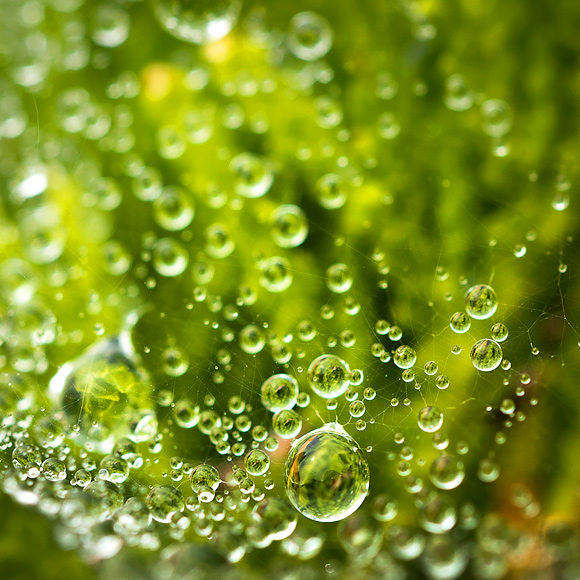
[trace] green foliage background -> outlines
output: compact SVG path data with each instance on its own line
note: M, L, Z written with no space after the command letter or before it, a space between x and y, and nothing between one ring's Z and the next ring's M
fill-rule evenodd
M258 405L261 380L281 369L269 356L250 357L236 350L234 366L219 390L211 383L220 334L204 321L219 318L202 304L186 309L192 301L192 276L169 278L138 272L145 234L164 235L153 218L150 205L133 197L126 171L128 155L106 138L97 143L63 134L54 121L58 94L69 87L85 87L97 101L112 110L106 87L124 71L134 71L141 82L141 94L129 103L133 112L134 154L161 170L166 184L181 183L195 200L196 215L186 240L192 265L203 250L205 228L216 221L227 225L235 238L236 252L217 266L207 293L233 305L242 285L258 291L256 304L242 308L234 327L264 323L281 337L304 319L314 320L320 336L304 346L305 360L292 359L291 370L325 351L328 338L348 327L358 339L354 350L338 346L334 351L365 374L365 383L380 393L371 411L377 421L356 435L362 447L371 445L371 496L388 492L400 502L397 522L414 523L416 509L386 453L399 450L393 439L394 432L415 433L417 410L434 399L443 410L450 440L469 442L470 452L464 457L469 476L453 497L474 503L482 514L500 513L515 526L540 538L551 521L566 521L577 531L579 463L578 326L580 291L576 186L579 177L580 3L570 0L556 2L479 0L256 2L246 0L236 29L215 47L187 46L164 32L147 2L120 2L132 17L129 40L111 51L91 45L93 62L80 71L63 71L54 66L43 86L20 92L29 127L18 139L0 139L1 260L26 254L25 233L18 230L24 213L10 194L15 174L37 153L47 161L51 184L43 196L60 208L68 234L66 251L55 264L33 266L45 282L58 268L80 270L63 285L64 301L44 282L39 291L64 333L83 330L81 342L47 346L48 370L34 379L40 409L49 377L93 342L96 321L114 333L129 309L144 302L154 306L139 322L133 335L138 349L151 349L145 360L156 388L201 399L212 391L222 411L230 395L239 394L255 407L255 421L269 426L269 415ZM5 579L89 578L100 571L53 544L51 522L1 495L0 574ZM503 353L512 363L511 385L502 385L500 370L488 376L475 372L467 355L474 339L483 338L491 321L475 322L469 336L454 335L446 328L450 315L464 307L460 276L470 284L491 283L501 303L495 318L511 330ZM335 34L326 62L334 78L301 91L292 85L304 64L288 58L278 63L275 49L261 45L248 22L262 14L271 45L281 47L292 16L307 9L327 17ZM389 371L387 381L371 350L376 319L386 319L404 329L404 342L416 348L419 362L437 360L451 380L450 389L415 392ZM158 130L174 121L184 106L214 109L216 120L231 103L242 105L247 121L236 131L215 122L213 138L173 161L158 156ZM242 209L209 207L204 191L214 180L228 193L235 188L228 166L231 156L246 150L268 157L276 166L274 186L264 198L244 201ZM160 463L137 475L144 486L159 483L175 450L195 463L217 458L201 433L170 427L168 411L159 408L160 423L172 431L172 443L161 451ZM3 78L11 79L22 58L52 59L49 55L26 56L27 29L17 17L20 1L1 0L0 57ZM285 254L271 241L267 216L281 203L298 204L307 214L311 230L304 245ZM92 163L118 180L124 196L121 205L110 214L82 205L83 174ZM493 140L482 129L481 103L493 98L509 103L514 126L506 137L509 155L492 155ZM295 279L289 289L278 296L261 288L257 256L288 255ZM509 431L506 445L494 443L505 418L497 410L523 372L532 375L532 386L518 406L528 417ZM351 294L362 307L355 318L342 312L342 298L331 294L325 284L325 269L335 262L347 263L355 280ZM314 184L322 174L340 171L350 183L346 208L329 212L318 205ZM317 96L331 94L343 109L347 140L315 123ZM188 348L192 370L186 376L170 380L160 371L162 353L170 339ZM134 258L133 268L120 280L106 272L101 247L108 238L120 241ZM444 103L448 76L463 74L476 102L468 111L451 111ZM539 518L525 521L509 501L515 484L527 487L542 508ZM249 96L228 95L223 86L244 79L274 79L277 89ZM246 555L239 568L274 573L279 556L276 547ZM40 30L54 46L62 45L64 15L48 7ZM483 484L474 476L478 463L491 449L503 472L495 484ZM302 413L305 428L315 428L337 416L315 399ZM130 566L102 563L101 575L135 573L156 554L128 554ZM183 82L186 70L196 65L209 70L211 81L203 91L190 91ZM391 101L376 97L377 73L389 70L400 89ZM118 294L120 304L80 318L93 291L102 297ZM389 141L378 136L377 119L389 110L400 125L400 135ZM569 209L559 212L551 207L563 175L571 184ZM334 527L328 527L328 558L342 559ZM283 495L282 456L271 464L277 492ZM412 440L416 454L431 458L436 454L428 440ZM74 16L89 26L96 3L86 2ZM378 277L374 249L382 250L391 273ZM260 115L269 121L267 132L255 132L248 121ZM320 308L331 303L338 311L332 322L320 319ZM390 406L391 397L412 398L411 410ZM552 571L561 565L552 553L539 567ZM297 148L310 145L313 157L299 162ZM524 258L513 256L517 243L528 246ZM449 354L454 343L464 348L460 357ZM50 143L60 143L59 153L50 158ZM132 284L139 288L139 298L127 296ZM336 169L341 156L349 159L346 169ZM449 277L437 280L436 268L444 268ZM325 143L334 146L333 155L323 155ZM148 275L157 279L153 289L145 286ZM336 412L347 421L347 405ZM379 279L388 279L387 289L378 288ZM8 450L1 462L11 465ZM13 306L4 298L3 311Z

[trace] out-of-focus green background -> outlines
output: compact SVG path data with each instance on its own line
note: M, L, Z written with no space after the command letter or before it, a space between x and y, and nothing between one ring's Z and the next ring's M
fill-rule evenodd
M52 178L45 197L61 211L67 233L66 252L53 264L33 267L47 280L60 269L81 269L78 276L69 276L60 299L49 281L37 290L65 332L83 331L79 342L47 346L48 369L34 378L40 405L50 376L95 341L95 322L112 332L121 324L123 309L110 305L80 318L94 292L129 302L125 289L138 285L142 303L153 305L134 330L137 347L151 349L144 362L154 377L155 393L164 387L200 401L211 391L221 407L235 393L254 404L256 421L267 425L269 414L259 407L260 381L282 368L270 356L246 357L234 349L234 365L223 385L211 384L217 352L225 343L207 321L218 318L193 302L191 275L174 278L139 273L148 232L162 236L149 204L134 198L125 169L133 153L162 172L166 182L189 187L197 212L186 240L192 265L202 253L205 227L217 222L227 225L236 241L235 253L217 264L208 294L232 305L244 284L258 290L258 300L233 325L268 323L268 329L281 335L295 330L301 319L313 320L319 333L315 343L301 345L307 355L288 364L294 373L328 348L328 340L347 328L357 337L353 349L338 345L335 352L366 373L364 386L373 386L379 397L367 405L375 423L356 434L362 447L370 446L371 492L365 508L378 493L389 493L399 501L398 522L415 524L417 510L387 454L400 451L392 436L403 431L419 455L435 456L429 441L416 439L416 413L425 403L441 406L451 442L468 441L466 481L453 493L458 502L471 501L483 515L497 512L517 528L539 538L550 521L567 522L578 532L580 465L575 456L580 443L578 390L580 302L577 193L580 141L580 4L573 0L551 2L518 0L257 2L244 0L239 22L225 39L203 48L183 43L163 31L148 2L111 0L131 18L128 40L113 49L96 46L89 36L99 2L90 0L69 12L56 0L0 0L0 80L13 86L36 66L46 73L39 85L19 86L17 102L3 98L2 115L17 105L25 112L28 128L18 139L0 138L0 249L0 260L26 254L22 212L11 191L19 169L38 156L45 159ZM54 522L0 495L0 578L7 579L92 578L97 572L74 551L62 551L53 541ZM489 323L475 322L469 335L453 335L447 326L450 315L462 308L466 287L489 282L499 295L498 321L511 330L503 352L513 365L507 385L497 373L484 376L475 372L467 355L472 344L488 332ZM392 372L385 373L371 353L378 318L398 324L422 363L437 359L452 383L448 390L414 389ZM234 187L227 167L231 155L246 151L266 156L275 166L275 185L265 198L212 207L203 191L214 181L228 193ZM59 93L72 87L83 87L113 115L117 141L65 136L56 123ZM315 73L283 51L291 17L307 9L327 18L333 31L333 46ZM159 129L176 122L185 106L210 110L216 119L211 139L174 160L159 154ZM204 436L170 425L168 410L158 412L173 440L141 483L160 483L170 457L178 453L196 462L220 460ZM298 204L307 214L311 232L303 245L285 254L271 242L267 216L281 203ZM111 212L97 211L83 200L83 172L93 164L118 181L124 201ZM260 287L256 256L288 255L294 278L288 291L274 295ZM352 296L360 305L360 314L350 318L325 283L325 270L333 263L346 262L354 277ZM319 205L314 184L322 174L340 172L349 181L347 206L330 212ZM509 105L513 126L502 138L486 134L481 104L498 98ZM190 374L170 380L158 369L170 338L189 350ZM517 404L526 419L506 429L498 408L526 372L532 376L532 387ZM107 274L100 249L110 238L122 243L134 260L133 268L120 278ZM336 413L315 398L302 412L305 431L337 417L348 420L348 406L342 403ZM279 556L274 547L246 555L239 568L274 574ZM345 116L338 126L328 130L316 122L318 97L329 94ZM462 75L473 104L464 111L447 106L450 75ZM111 98L111 84L129 70L140 81L140 95L126 101ZM536 518L524 518L510 499L515 485L528 489L541 509ZM86 67L68 71L61 63L69 42L77 41L89 51ZM559 559L549 555L537 565L528 551L521 566L513 565L513 577L525 578L529 570L557 570ZM492 451L502 476L491 485L476 479L477 464ZM205 89L193 92L184 80L189 69L211 75ZM394 139L382 139L380 117L390 112L401 130ZM120 119L129 110L134 146L123 151ZM320 571L329 555L338 554L335 525L327 527L330 549L315 562ZM239 129L231 129L221 120L238 105L246 115ZM276 493L282 495L283 456L271 460ZM275 90L244 93L244 85L257 79L274 81ZM320 317L321 307L331 304L338 313L332 321ZM383 97L387 78L397 85L392 99ZM6 372L12 372L9 348L2 345ZM152 562L156 555L135 552L142 562ZM3 451L2 463L9 467L11 451ZM555 208L563 198L570 204L563 212ZM3 297L2 317L13 307ZM507 443L498 443L497 432L507 432ZM450 353L455 343L463 349L460 357ZM298 152L307 147L312 155L301 160ZM307 85L309 74L322 79ZM255 129L265 119L267 131Z

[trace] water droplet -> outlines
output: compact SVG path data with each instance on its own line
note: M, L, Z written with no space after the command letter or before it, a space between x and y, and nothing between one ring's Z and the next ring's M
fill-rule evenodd
M293 54L301 60L312 61L319 59L326 55L332 46L333 36L332 30L327 20L319 15L312 12L302 12L294 16L290 23L290 29L286 41L288 47Z
M234 158L230 163L229 169L235 176L235 192L239 195L249 198L255 198L260 197L267 193L272 185L274 177L273 171L268 160L255 154L247 153L242 153Z
M189 254L187 250L179 241L172 238L162 238L156 242L153 251L153 265L156 271L161 275L167 277L176 277L183 273L189 262Z
M247 325L240 331L239 340L240 346L245 353L252 354L256 354L264 348L265 344L265 339L261 330L256 325Z
M218 472L216 468L208 464L200 464L192 470L189 477L192 490L197 493L199 500L204 503L211 502L215 496L215 492L219 487L221 480Z
M399 124L394 117L393 113L389 112L385 112L379 116L378 121L378 130L379 136L385 139L389 140L393 139L399 135L401 128Z
M350 371L348 366L345 361L334 355L322 355L314 360L311 364L308 370L308 377L310 385L314 392L320 396L327 399L337 397L343 394L349 386L349 381Z
M470 317L476 319L481 320L490 318L496 312L498 304L495 292L490 286L481 284L471 287L467 292L465 298L466 310Z
M439 430L443 423L443 413L438 408L431 406L426 406L418 413L418 425L424 432L434 432Z
M42 464L42 471L45 478L49 481L53 482L57 481L61 481L65 479L67 474L66 469L64 462L54 457L45 460Z
M281 205L273 211L270 217L271 224L271 235L274 242L279 246L285 248L290 248L299 246L303 243L307 236L309 231L309 225L305 214L301 208L295 205Z
M275 413L272 420L272 424L275 431L282 439L291 439L296 437L300 433L302 426L302 421L300 416L294 411L285 409Z
M444 490L456 489L462 482L465 475L464 465L459 459L445 453L443 453L433 460L430 470L430 477L433 484L437 487Z
M208 227L205 232L206 243L205 247L205 251L211 258L221 259L227 257L233 252L235 245L226 226L216 223Z
M154 0L153 5L158 20L169 33L178 39L195 44L207 44L221 39L227 35L236 24L242 4L241 0L182 0L178 3L171 0Z
M453 331L457 333L465 333L470 329L471 325L471 319L463 312L458 312L453 314L450 320L450 326Z
M395 351L393 357L393 361L398 368L405 369L409 369L415 364L416 360L416 353L411 347L404 345L400 345Z
M436 374L438 370L438 365L433 361L427 361L429 362L425 363L424 370L425 374L432 376Z
M163 485L153 488L147 498L147 505L153 518L157 521L163 523L169 523L175 514L184 510L184 500L180 491L172 486Z
M264 407L270 411L275 412L285 409L292 409L296 403L298 392L298 385L296 381L292 376L285 374L278 374L270 377L262 384L261 391L261 401Z
M491 338L497 342L502 342L506 340L509 334L508 329L505 325L501 323L496 323L498 324L493 325L491 329L490 334Z
M341 208L345 203L347 199L346 189L343 179L338 175L329 173L319 178L315 184L315 190L317 194L317 198L319 203L323 208L331 210Z
M268 470L270 466L270 460L267 454L263 451L259 449L254 449L245 456L244 463L246 469L249 474L253 476L260 476L265 474Z
M179 231L184 229L192 222L194 215L194 208L193 203L188 195L181 188L174 186L169 187L165 187L159 197L153 201L153 215L157 223L163 228L168 231Z
M149 406L152 386L149 376L141 365L128 336L123 333L119 336L103 339L96 343L77 358L64 364L48 384L51 396L59 402L71 425L77 423L81 426L77 441L81 444L90 443L93 447L104 452L111 452L114 436L127 436L136 441L148 440L154 435L157 427L154 412Z
M512 116L510 107L506 102L498 99L491 99L484 102L481 106L481 110L484 120L483 128L485 133L492 137L501 137L505 135L511 130L512 124Z
M262 261L260 265L261 274L260 283L266 290L276 293L285 291L291 284L293 279L290 262L286 258L275 256Z
M121 8L110 3L98 5L95 9L92 16L92 29L91 38L97 45L109 48L118 46L125 42L129 35L130 25L130 18L127 12Z
M474 95L468 88L465 79L462 75L456 74L447 78L445 85L446 91L444 99L445 104L450 110L457 111L463 111L468 109L472 106L474 99Z
M294 442L286 460L285 468L286 488L290 501L299 512L312 520L328 522L344 519L358 509L367 495L369 486L369 468L366 460L355 441L337 424L329 424L321 428L310 432Z
M493 340L489 339L482 339L473 345L470 356L474 367L481 371L492 371L498 367L502 360L502 350L499 344Z

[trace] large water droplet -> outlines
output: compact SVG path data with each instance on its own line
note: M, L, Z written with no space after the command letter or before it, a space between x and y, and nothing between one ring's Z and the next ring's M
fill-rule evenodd
M159 21L170 34L182 40L196 44L205 44L216 41L226 36L236 23L242 4L241 0L181 0L177 3L173 0L154 0L155 13Z
M482 339L474 344L471 350L471 359L474 367L481 371L493 371L499 366L502 360L502 350L499 344L493 340L489 339Z
M294 442L286 460L285 468L286 488L290 501L301 514L313 520L325 522L337 521L345 518L359 508L367 495L369 487L369 469L367 461L353 438L349 436L339 424L333 423L308 433Z
M76 424L81 428L76 442L90 445L101 452L110 453L115 437L128 437L136 442L148 440L155 435L157 424L154 411L150 406L151 398L151 382L146 370L142 367L127 333L123 332L119 335L103 339L93 345L77 358L64 364L49 383L49 392L62 408L71 425Z

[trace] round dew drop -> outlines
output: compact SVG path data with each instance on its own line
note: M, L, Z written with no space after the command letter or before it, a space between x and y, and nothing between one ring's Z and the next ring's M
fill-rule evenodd
M492 137L501 137L505 135L511 130L512 124L512 115L510 107L505 101L497 99L491 99L484 102L481 106L481 112L484 120L483 125L483 129L486 134Z
M346 391L349 385L350 370L346 362L335 355L322 355L315 359L311 364L308 370L308 377L310 385L314 392L320 396L327 399L338 397Z
M236 194L249 198L255 198L260 197L267 193L272 185L274 177L273 171L268 160L259 156L249 153L242 153L234 158L230 163L229 169L235 176L235 190Z
M354 401L350 404L349 411L350 415L354 418L359 418L363 416L366 410L365 404L361 401Z
M277 293L285 291L291 284L293 279L290 262L286 258L274 256L265 260L261 263L261 272L260 283L264 288L270 292Z
M393 357L393 360L396 366L402 369L407 369L411 368L415 364L417 356L415 351L411 347L404 345L400 345L396 350Z
M450 320L450 327L454 332L459 333L465 333L470 329L471 325L471 319L463 312L458 312L453 314Z
M351 288L353 280L346 265L341 263L331 265L326 272L327 287L333 292L338 293L345 293Z
M313 61L321 58L326 55L332 46L333 36L332 30L327 20L319 15L312 12L302 12L294 16L290 23L290 29L286 40L289 50L297 57L302 60L309 61Z
M263 382L261 389L261 401L263 406L268 410L274 412L293 408L296 404L298 393L298 385L296 381L292 376L285 374L278 374L270 377Z
M222 259L228 257L233 251L235 247L235 243L231 238L228 228L222 224L216 223L209 226L205 231L205 236L206 242L204 250L211 257L217 259Z
M438 371L438 365L433 361L428 361L426 364L425 362L424 371L426 375L431 376L435 375Z
M471 318L481 320L490 318L496 312L498 304L495 292L491 286L480 284L472 287L468 290L465 297L466 309L467 313Z
M189 226L194 217L194 208L193 203L182 189L175 186L165 188L160 196L153 201L153 217L160 227L168 231L179 231Z
M42 471L45 478L49 481L61 481L66 479L67 473L65 464L60 460L54 457L50 457L42 463Z
M162 352L163 371L168 375L174 377L182 376L189 368L189 359L186 353L177 347L169 347Z
M215 0L211 2L194 0L188 0L177 2L170 0L153 0L153 5L156 17L166 31L176 38L195 44L202 45L220 40L228 34L237 22L242 3L241 0Z
M187 250L179 241L172 238L161 238L155 245L153 249L153 265L156 271L161 275L167 277L176 277L183 273L189 262L189 254Z
M299 206L289 204L280 206L272 212L270 219L271 221L271 236L273 240L279 247L286 248L290 248L299 246L303 243L307 236L309 231L309 225L304 211Z
M263 451L259 449L253 449L245 456L244 463L247 473L252 476L259 476L264 475L268 471L270 464L270 460L267 454Z
M255 507L253 513L254 519L260 522L267 534L269 542L283 540L292 534L296 528L297 520L297 515L287 500L282 498L272 497L263 500Z
M212 501L215 496L215 492L219 486L221 480L217 469L210 465L206 464L200 464L190 472L190 483L192 490L198 494L199 500L205 503Z
M391 112L385 112L379 116L378 121L378 135L384 139L390 140L393 139L399 135L401 128L399 124L396 120L394 116Z
M507 338L509 333L508 329L503 323L498 323L492 326L490 334L492 339L499 343L505 341Z
M465 475L464 465L457 457L443 453L433 460L430 470L430 478L433 484L440 489L447 490L456 489L462 482Z
M347 195L344 182L342 178L335 174L325 174L316 181L315 186L318 202L323 208L331 210L340 208L346 203Z
M172 409L172 413L173 419L178 426L184 428L190 428L194 427L198 424L200 412L199 406L195 405L189 398L183 398L174 405Z
M473 366L478 370L483 371L493 371L500 365L503 357L502 350L499 344L493 340L489 339L482 339L474 344L470 354Z
M130 28L130 17L126 11L111 4L101 4L94 11L92 17L92 31L91 38L97 45L108 48L112 48L123 44L129 36Z
M265 342L264 335L258 327L254 325L247 325L240 331L239 341L241 349L249 354L256 354L264 348Z
M444 417L442 412L437 407L427 406L420 411L418 415L418 426L425 432L432 433L438 431L442 426Z
M294 410L280 410L273 416L272 423L274 430L278 436L284 439L293 439L300 433L302 426L302 421L300 416Z
M157 521L163 523L169 523L174 514L183 511L184 507L184 500L180 491L172 486L162 485L154 488L147 497L147 505L153 518Z
M328 522L342 520L357 510L363 502L368 493L369 485L369 465L357 444L344 430L339 424L333 423L310 432L293 443L285 463L286 492L291 503L301 514L315 521Z

